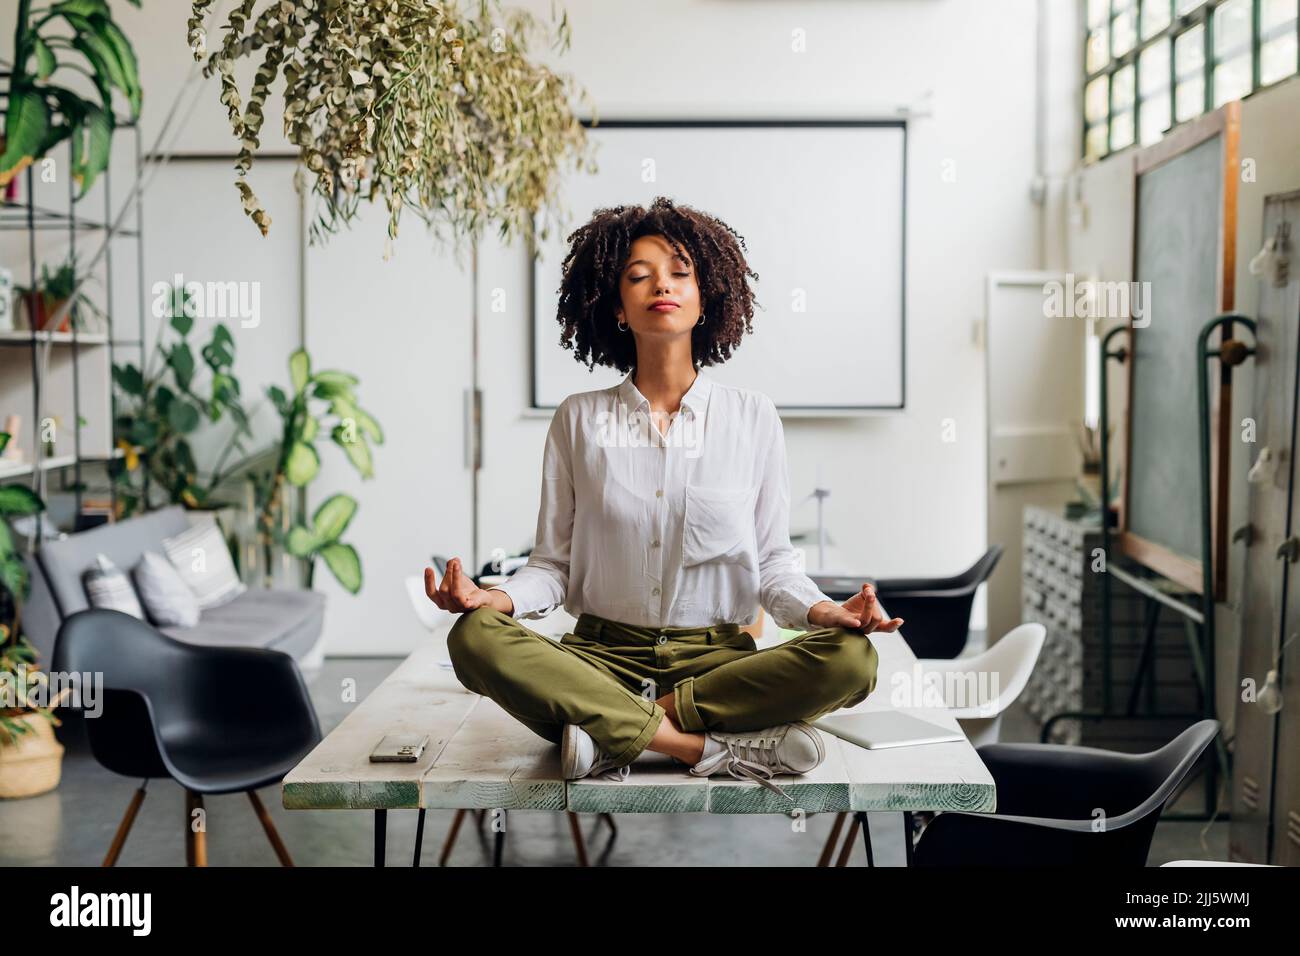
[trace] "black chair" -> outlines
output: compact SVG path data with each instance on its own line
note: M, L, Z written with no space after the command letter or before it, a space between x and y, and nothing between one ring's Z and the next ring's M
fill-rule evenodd
M54 672L102 675L103 701L88 701L85 691L72 705L84 710L98 706L100 714L87 713L84 724L95 760L113 773L144 778L123 818L103 865L114 866L142 801L149 778L173 777L186 791L186 849L188 865L206 866L205 832L192 826L194 809L202 809L204 796L245 791L282 866L294 865L255 789L279 782L321 739L320 725L301 674L290 655L263 648L194 645L171 639L132 615L105 609L88 609L69 616L60 627L51 667Z
M912 853L916 866L971 865L1026 866L1092 865L1145 866L1153 834L1163 808L1175 797L1188 773L1217 734L1219 722L1208 718L1191 726L1159 750L1144 754L1124 754L1092 748L1045 744L989 744L977 750L996 783L997 813L942 812L924 829Z
M906 623L900 632L917 658L951 659L959 656L967 643L972 605L977 588L991 576L1003 553L1001 545L994 545L969 569L955 577L930 579L914 578L882 579L875 582L876 592L882 607L890 616L903 618Z

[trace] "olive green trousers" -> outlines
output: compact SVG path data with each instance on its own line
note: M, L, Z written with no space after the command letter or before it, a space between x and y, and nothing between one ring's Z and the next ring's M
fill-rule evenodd
M579 724L620 767L633 761L649 744L666 713L656 699L673 693L678 727L686 732L754 730L802 720L809 721L863 701L876 686L878 655L868 635L839 627L813 629L777 646L757 650L753 638L736 624L652 629L623 624L582 613L572 632L557 641L535 632L496 608L483 607L461 614L448 635L448 649L455 674L466 688L489 698L543 738L559 743L565 724Z

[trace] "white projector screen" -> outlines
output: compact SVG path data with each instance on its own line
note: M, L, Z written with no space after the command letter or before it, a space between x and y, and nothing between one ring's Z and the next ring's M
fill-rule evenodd
M533 268L533 408L553 409L569 394L616 384L624 374L598 366L590 371L561 345L556 308L567 235L598 208L629 204L649 205L658 194L717 216L745 238L749 265L758 275L753 333L745 336L727 364L707 369L718 381L765 391L781 410L840 414L904 408L904 288L906 127L902 121L605 121L587 131L596 144L597 174L570 174L560 192L572 224L540 242Z

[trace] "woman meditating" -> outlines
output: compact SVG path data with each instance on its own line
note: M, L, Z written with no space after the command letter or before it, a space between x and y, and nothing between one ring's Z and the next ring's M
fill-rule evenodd
M752 327L754 299L742 237L719 219L661 197L650 205L602 209L570 236L558 306L562 344L590 369L599 364L628 373L618 386L572 394L559 405L545 442L537 535L527 563L500 586L477 588L453 557L441 581L426 567L426 591L437 607L462 614L449 633L448 647L455 673L467 689L489 697L538 734L561 745L562 776L627 778L632 762L646 749L673 756L699 777L727 772L785 793L769 781L774 774L811 772L825 757L820 735L808 722L863 700L875 687L878 656L867 634L897 630L902 619L886 620L869 584L842 605L828 598L804 572L788 537L789 483L783 428L773 401L759 390L716 383L702 368L724 363ZM759 650L745 630L761 603L779 626L804 632L780 645ZM521 624L562 606L578 621L558 643Z

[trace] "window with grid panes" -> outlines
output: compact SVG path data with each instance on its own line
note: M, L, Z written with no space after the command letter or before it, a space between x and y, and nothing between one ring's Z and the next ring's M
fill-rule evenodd
M1094 160L1131 145L1154 143L1176 125L1298 73L1300 63L1300 0L1087 0L1082 4L1084 20L1083 149L1085 160Z

